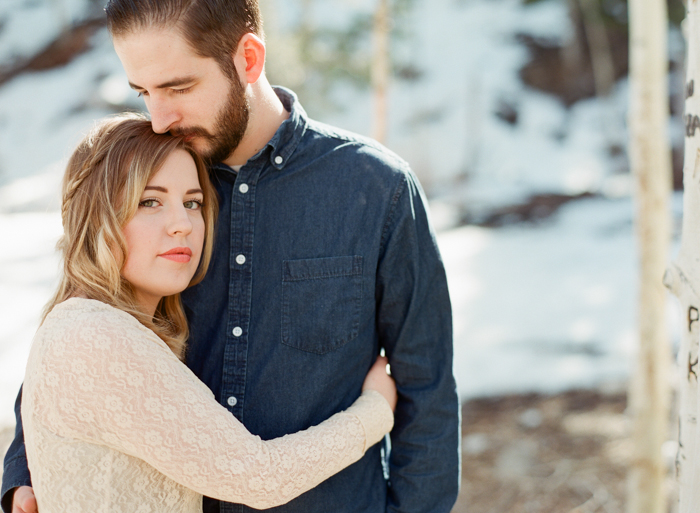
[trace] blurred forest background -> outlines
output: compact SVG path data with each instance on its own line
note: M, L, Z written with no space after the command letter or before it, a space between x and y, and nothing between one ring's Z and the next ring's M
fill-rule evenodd
M624 510L625 472L630 456L628 420L625 416L627 382L637 343L636 315L637 257L633 226L632 182L627 152L628 58L627 1L621 0L390 0L389 85L384 143L410 163L426 190L447 272L453 302L455 335L455 373L463 402L463 489L454 512L620 512ZM127 109L145 109L129 87L104 26L103 0L1 0L0 5L0 232L5 250L0 255L0 449L8 445L14 423L12 408L40 311L55 285L57 262L53 247L61 231L58 192L63 166L74 145L96 118ZM261 0L268 48L267 72L272 83L293 88L311 117L370 136L376 133L375 28L380 0ZM681 0L669 0L669 139L673 145L675 249L680 229L684 125L682 117L685 43L681 28L686 9ZM674 510L674 429L668 429L669 509ZM669 331L675 348L678 344L677 307L671 302Z

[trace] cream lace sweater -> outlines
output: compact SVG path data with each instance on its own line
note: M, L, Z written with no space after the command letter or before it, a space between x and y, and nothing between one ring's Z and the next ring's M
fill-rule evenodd
M98 301L74 298L56 306L36 334L28 362L23 394L22 415L29 466L40 513L176 513L200 513L203 495L262 509L284 504L361 458L367 448L379 441L393 426L393 416L387 401L376 391L365 392L351 407L319 425L294 434L267 441L250 434L240 422L216 401L211 391L154 334L129 315Z

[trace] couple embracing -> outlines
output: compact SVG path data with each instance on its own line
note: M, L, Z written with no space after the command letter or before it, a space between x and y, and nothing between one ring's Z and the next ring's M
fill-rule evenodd
M258 0L110 0L106 8L109 29L132 88L144 97L151 121L135 114L116 116L99 123L78 146L69 162L63 182L63 276L33 342L24 383L16 404L17 433L5 459L1 502L6 513L99 512L239 512L270 508L283 512L449 512L456 498L459 475L459 414L452 365L451 311L444 271L429 222L423 191L405 162L374 142L309 119L291 90L271 87L264 74L265 50Z

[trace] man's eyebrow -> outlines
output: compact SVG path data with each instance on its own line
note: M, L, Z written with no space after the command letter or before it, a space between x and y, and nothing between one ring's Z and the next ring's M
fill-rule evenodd
M163 83L156 86L155 89L162 89L181 86L184 85L189 84L195 81L195 76L187 76L185 77L177 78ZM129 81L129 85L132 89L139 90L145 90L145 88Z

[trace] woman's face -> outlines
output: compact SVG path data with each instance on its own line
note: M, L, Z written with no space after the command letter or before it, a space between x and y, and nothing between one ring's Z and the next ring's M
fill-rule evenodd
M146 312L153 314L161 298L180 292L187 287L197 269L201 256L205 232L205 225L202 212L203 195L198 178L196 166L191 156L185 150L176 150L166 160L158 172L151 178L142 194L137 213L123 228L129 254L121 273L134 287L137 299Z

